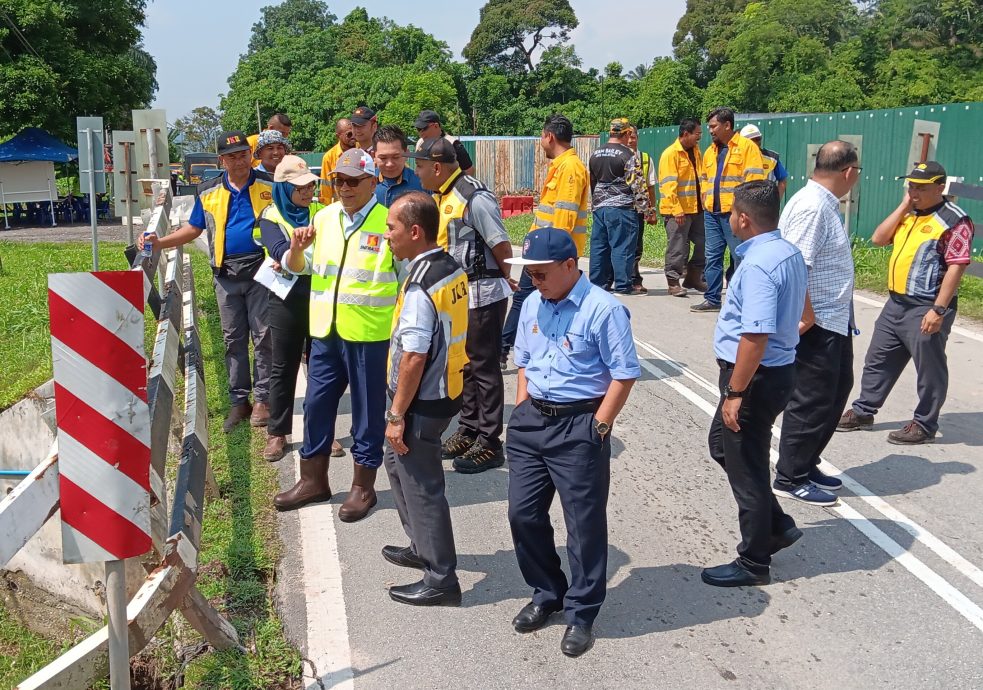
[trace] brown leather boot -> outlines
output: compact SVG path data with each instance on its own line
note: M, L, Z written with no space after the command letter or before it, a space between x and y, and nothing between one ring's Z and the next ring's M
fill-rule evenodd
M688 293L686 289L680 286L680 283L678 279L667 278L668 289L668 293L670 296L681 297L686 297Z
M247 402L241 404L232 406L226 419L223 424L223 429L225 433L229 433L240 423L249 419L253 407Z
M290 489L276 495L273 502L278 511L287 511L296 509L313 502L324 501L330 499L332 495L328 481L327 474L330 457L326 455L317 455L305 460L300 460L300 480Z
M263 454L263 458L270 462L275 462L281 459L285 454L286 441L285 436L279 435L269 435Z
M692 289L703 294L707 289L707 285L703 278L703 269L693 266L688 266L684 280L682 282L683 287Z
M340 520L344 522L354 522L363 519L377 503L377 498L374 486L377 472L376 468L369 468L356 463L354 467L354 475L351 489L338 514Z
M267 426L270 418L269 407L267 403L263 402L258 402L254 405L250 419L250 424L254 427L260 427Z

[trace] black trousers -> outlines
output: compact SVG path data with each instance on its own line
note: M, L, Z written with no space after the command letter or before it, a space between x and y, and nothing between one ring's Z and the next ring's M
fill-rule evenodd
M288 295L286 301L270 292L267 309L267 324L271 335L272 359L270 382L270 418L268 428L268 434L285 436L292 434L292 421L296 384L302 356L309 348L309 286L298 283Z
M457 584L456 566L457 562L450 512L445 495L445 477L441 457L441 435L448 426L450 419L429 417L409 412L405 418L403 441L409 449L406 455L397 455L389 444L385 445L384 462L389 478L395 505L405 532L410 540L410 549L425 562L423 581L429 586L444 588Z
M732 368L721 368L718 385L722 394L710 430L708 439L710 455L725 470L738 506L738 515L742 540L737 548L740 562L751 571L760 572L767 569L771 561L770 549L771 537L783 532L794 524L792 518L785 514L771 490L769 453L773 423L788 401L794 387L795 373L794 363L783 367L760 367L753 377L742 403L738 417L740 432L734 432L725 426L722 419L723 389L730 382Z
M640 263L643 251L643 239L645 224L644 215L637 212L638 234L632 272L632 286L639 286L643 284L642 277L640 273Z
M504 382L499 360L503 326L509 301L504 299L489 305L470 309L466 342L466 353L470 361L464 368L462 402L459 425L462 432L475 437L484 446L496 449L500 448L503 428L504 402Z
M610 481L610 436L601 439L593 427L594 415L589 412L562 417L545 417L527 400L516 407L510 418L506 439L509 473L508 496L508 516L518 564L525 581L533 590L532 602L542 606L563 606L568 625L592 625L605 598L608 545L606 508ZM567 533L567 549L571 575L569 585L557 553L549 512L555 494L560 497Z
M792 395L784 411L775 484L784 489L790 490L807 483L809 472L819 464L821 454L834 434L838 420L846 404L853 386L853 344L851 335L843 335L815 325L802 335L796 350L796 380Z

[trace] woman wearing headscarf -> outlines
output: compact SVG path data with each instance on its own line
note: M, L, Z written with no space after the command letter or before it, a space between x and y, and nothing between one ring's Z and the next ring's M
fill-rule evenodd
M272 367L270 385L270 417L268 427L268 440L262 456L272 462L281 459L285 453L287 435L291 434L296 383L302 357L307 348L309 328L310 276L294 276L294 283L284 300L271 292L268 305L267 318L272 344ZM309 226L315 214L324 206L314 200L317 177L309 169L306 162L298 156L288 155L278 162L273 180L273 203L266 207L260 217L259 226L262 242L268 254L276 263L274 268L279 270L281 259L290 246L290 239L295 228ZM336 441L332 448L332 455L343 455L343 450Z

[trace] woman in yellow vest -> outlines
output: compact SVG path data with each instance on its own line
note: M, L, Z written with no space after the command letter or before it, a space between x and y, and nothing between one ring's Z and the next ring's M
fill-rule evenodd
M310 276L292 276L292 283L286 296L282 298L271 291L267 311L267 322L271 334L272 360L270 387L270 419L268 427L268 440L263 455L264 459L272 462L281 459L285 452L286 436L292 433L293 403L297 377L309 330ZM274 269L281 271L286 277L292 275L280 268L283 255L290 248L290 240L295 228L309 226L313 215L324 206L313 201L318 178L310 171L305 161L298 156L288 155L281 160L274 175L273 203L266 207L260 217L256 232L269 257L275 262Z

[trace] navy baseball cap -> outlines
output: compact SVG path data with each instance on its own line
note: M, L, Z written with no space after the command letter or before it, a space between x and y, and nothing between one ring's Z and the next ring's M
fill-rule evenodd
M577 249L570 233L553 227L547 227L534 230L527 235L523 243L521 258L506 259L507 263L515 265L538 265L578 258Z

